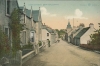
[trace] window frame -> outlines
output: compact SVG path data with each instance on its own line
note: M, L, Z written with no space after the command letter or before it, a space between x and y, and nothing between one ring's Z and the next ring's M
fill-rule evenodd
M10 0L6 0L6 16L10 16L10 4L11 0ZM8 1L9 1L9 14L8 11L8 4L7 6Z
M27 43L27 33L26 30L23 30L22 34L23 34L23 36L25 36L24 38L26 38L22 40L22 42L25 45ZM25 34L24 33L25 33ZM25 41L24 41L25 40ZM25 43L25 44L24 43Z
M48 38L49 37L49 33L47 33Z
M6 35L5 31L6 33L5 29L7 28L8 30L8 34L7 35L9 38L9 27L8 26L4 26L4 32Z

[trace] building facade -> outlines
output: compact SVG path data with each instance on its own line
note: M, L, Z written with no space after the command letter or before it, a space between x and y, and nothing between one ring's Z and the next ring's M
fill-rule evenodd
M96 29L94 27L93 23L91 23L90 22L89 27L83 28L74 38L76 46L77 45L83 44L87 44L87 42L91 40L90 37L90 35L95 33Z
M19 7L18 8L18 4L17 0L0 0L0 27L5 33L6 34L8 35L9 40L11 44L12 47L12 41L11 34L12 36L11 31L11 30L9 26L9 23L11 23L11 21L10 17L12 13L15 8L18 9Z

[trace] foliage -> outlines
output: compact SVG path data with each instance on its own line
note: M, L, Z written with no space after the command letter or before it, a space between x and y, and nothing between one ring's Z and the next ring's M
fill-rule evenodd
M21 49L20 42L20 31L23 30L23 26L24 25L20 24L20 14L19 9L17 9L15 8L11 14L11 18L10 16L11 20L11 21L9 25L11 29L12 37L12 50L15 54L16 52L17 51Z
M60 32L61 34L65 34L66 32L65 31L61 29Z
M28 44L23 46L22 49L33 49L33 46L30 42L29 40Z
M42 42L40 41L38 43L40 47L42 44Z
M1 29L0 27L0 57L6 55L8 52L9 54L10 49L10 45L9 42L8 37Z
M58 29L55 29L58 34L58 37L60 37L60 33Z
M61 35L65 35L66 32L62 29L61 30L55 29L57 31L59 39L60 37L61 39Z
M100 45L100 29L98 30L97 30L95 34L91 34L90 36L91 40L89 44L98 45Z

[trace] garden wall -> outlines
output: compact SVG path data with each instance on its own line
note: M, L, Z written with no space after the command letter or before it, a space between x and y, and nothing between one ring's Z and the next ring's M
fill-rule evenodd
M80 44L80 48L81 47L92 50L96 50L100 51L100 45L96 45L90 44Z

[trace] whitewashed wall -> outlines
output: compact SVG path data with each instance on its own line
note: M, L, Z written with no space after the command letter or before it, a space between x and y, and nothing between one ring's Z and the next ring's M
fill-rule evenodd
M46 29L42 29L42 41L44 41L48 39L51 41L51 35ZM47 36L47 33L49 33L49 36Z
M87 40L88 42L90 39L90 35L96 32L93 32L96 30L94 28L90 28L80 39L80 44L87 44Z

